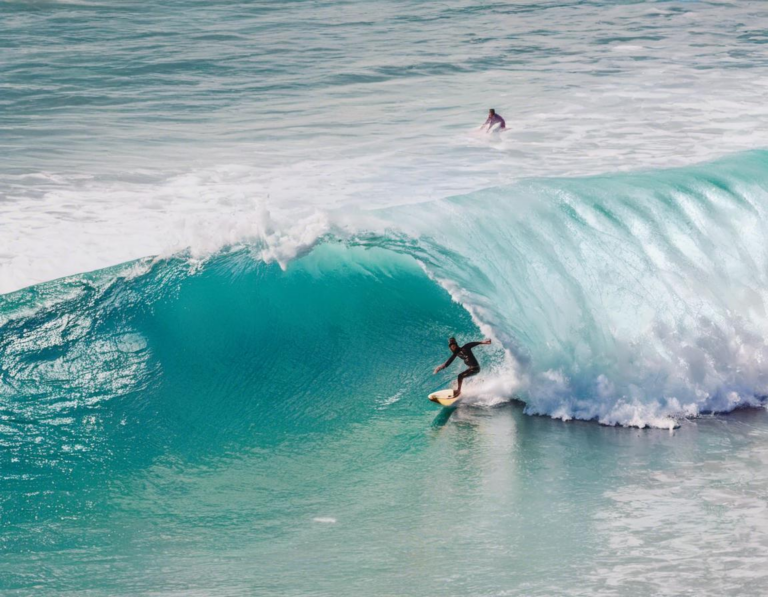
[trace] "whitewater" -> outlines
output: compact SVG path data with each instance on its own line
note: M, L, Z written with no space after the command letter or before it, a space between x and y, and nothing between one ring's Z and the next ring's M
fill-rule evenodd
M397 2L135 2L15 0L0 6L0 538L0 591L6 594L544 595L763 594L768 587L765 513L768 374L768 54L768 18L760 2L681 1ZM461 409L439 413L424 396L452 382L457 369L434 376L448 338L494 340L478 352L484 371L468 385ZM491 106L505 117L509 131L490 134L477 130Z

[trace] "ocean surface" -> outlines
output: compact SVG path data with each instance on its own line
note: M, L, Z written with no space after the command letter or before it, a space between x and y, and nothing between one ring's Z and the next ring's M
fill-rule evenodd
M0 595L401 596L766 595L768 579L768 5L755 1L549 1L295 0L280 2L230 0L88 1L6 0L0 11ZM476 350L484 371L468 382L460 408L444 411L426 400L427 393L449 385L460 368L431 374L447 357L446 337L494 342ZM509 131L490 134L477 130L492 107L505 117Z

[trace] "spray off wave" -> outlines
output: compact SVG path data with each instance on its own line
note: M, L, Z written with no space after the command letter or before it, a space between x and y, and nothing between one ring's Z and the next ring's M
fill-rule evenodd
M4 339L0 345L6 383L3 410L31 421L57 412L109 404L126 395L161 402L173 379L194 395L225 393L235 388L281 412L313 387L312 413L321 405L340 404L339 419L363 412L350 406L372 400L383 405L417 404L436 381L427 374L444 356L444 337L485 334L497 340L497 349L486 355L485 377L470 386L469 403L488 405L515 398L525 401L527 413L590 420L611 425L672 427L678 418L760 405L768 390L766 209L768 205L768 152L753 152L697 167L641 174L531 181L438 201L367 212L337 211L282 225L266 215L239 240L205 258L164 257L56 281L3 296ZM237 358L223 358L238 343ZM288 374L300 362L302 375ZM220 362L214 373L204 362Z

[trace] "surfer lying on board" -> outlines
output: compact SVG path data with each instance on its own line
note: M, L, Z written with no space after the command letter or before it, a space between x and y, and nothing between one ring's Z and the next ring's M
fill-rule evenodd
M496 113L494 109L490 109L488 118L481 127L481 131L486 125L488 128L488 132L490 132L496 124L500 125L496 131L502 131L506 130L505 121L500 115Z
M458 387L453 396L458 397L461 393L462 384L464 379L475 375L480 372L480 367L478 362L471 349L480 345L488 345L492 343L490 339L479 342L470 342L459 348L455 338L451 337L449 340L449 348L452 353L451 357L443 364L435 368L434 372L435 374L451 365L454 360L457 356L463 360L469 368L458 375Z

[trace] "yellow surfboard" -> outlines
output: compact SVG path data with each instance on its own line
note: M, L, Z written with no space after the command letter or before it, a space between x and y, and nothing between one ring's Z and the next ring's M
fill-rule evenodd
M454 398L454 389L448 389L435 392L429 395L429 399L434 402L442 406L447 407L453 406L461 397Z

